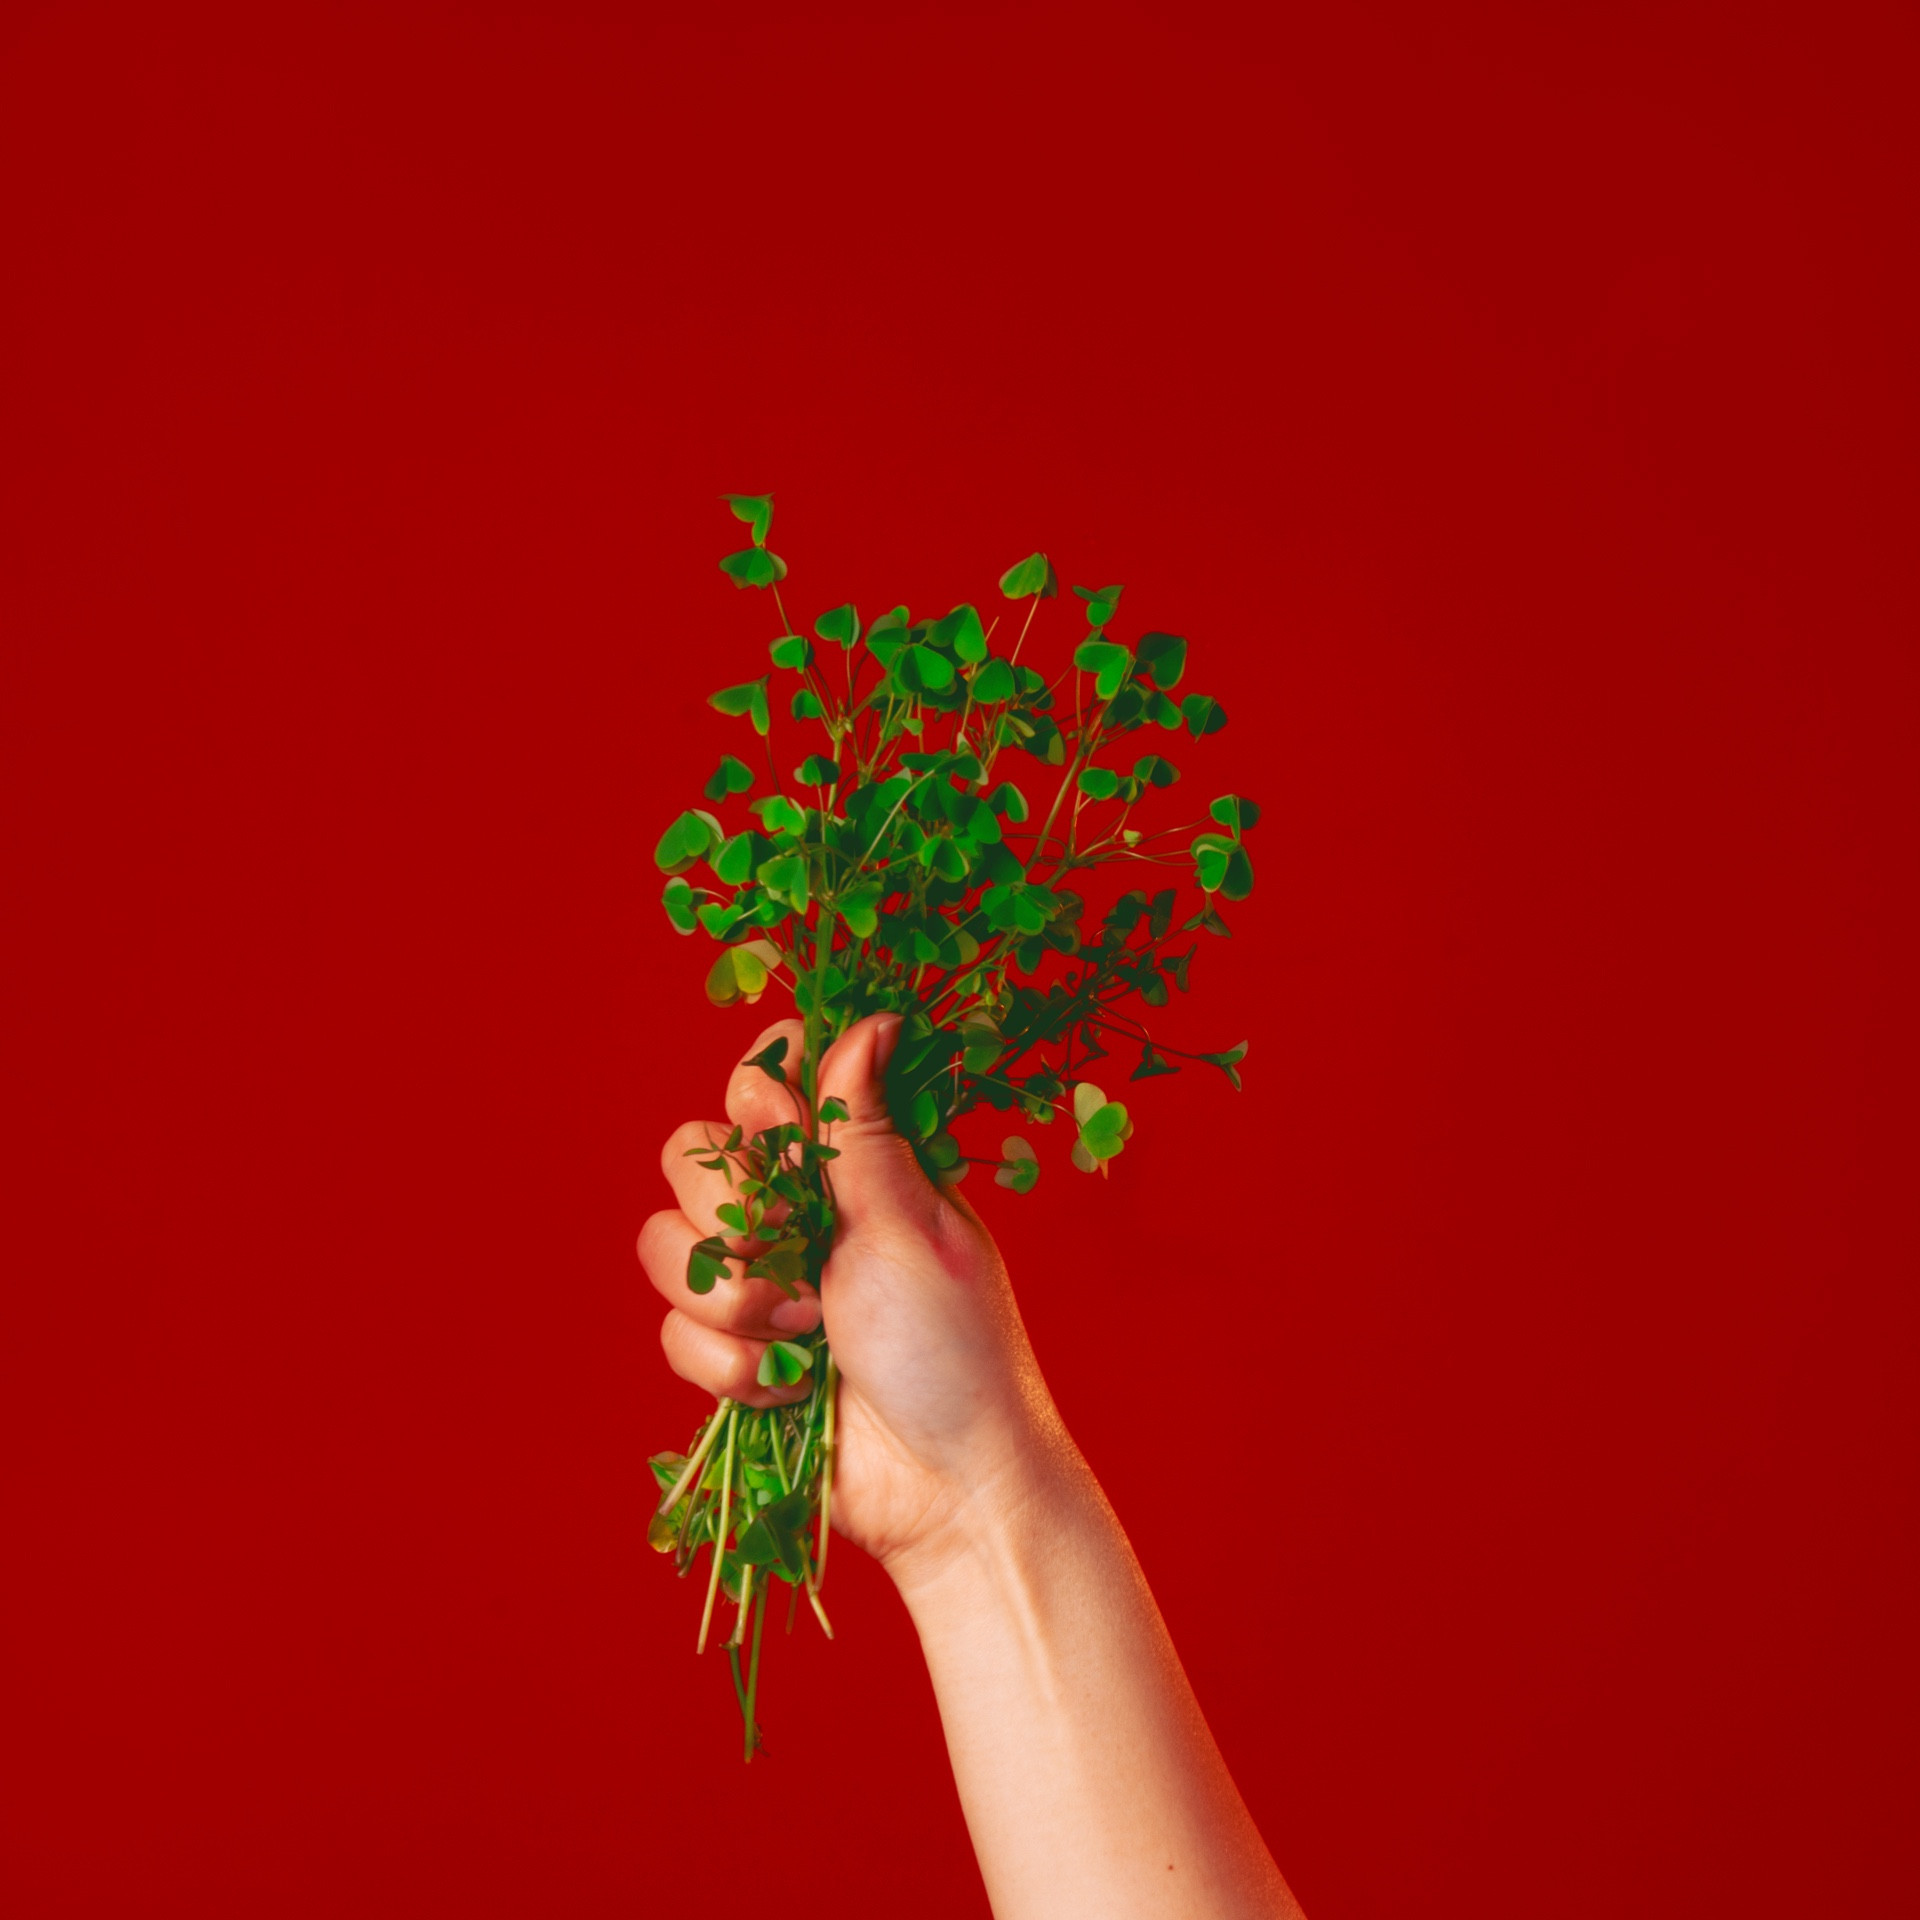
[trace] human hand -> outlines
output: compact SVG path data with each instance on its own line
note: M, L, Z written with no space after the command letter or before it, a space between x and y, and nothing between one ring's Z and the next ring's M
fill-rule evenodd
M639 1238L639 1258L670 1307L660 1338L674 1371L714 1393L756 1407L803 1399L809 1387L767 1388L756 1383L759 1359L769 1340L809 1332L822 1315L841 1379L832 1517L836 1529L883 1563L897 1580L937 1563L971 1516L994 1504L1024 1499L1047 1469L1078 1461L1026 1339L1003 1263L987 1229L958 1191L931 1183L888 1114L882 1079L901 1016L883 1013L861 1020L825 1053L819 1076L820 1094L841 1099L849 1117L833 1125L831 1176L840 1224L817 1299L808 1291L792 1302L770 1281L729 1276L701 1297L686 1285L688 1251L695 1241L722 1231L716 1209L731 1196L724 1174L701 1168L689 1149L707 1148L737 1123L750 1133L795 1119L795 1094L752 1065L736 1066L727 1088L725 1122L690 1123L677 1129L663 1149L663 1166L680 1205L650 1217ZM763 1031L752 1052L783 1036L796 1059L804 1039L801 1022L787 1019Z

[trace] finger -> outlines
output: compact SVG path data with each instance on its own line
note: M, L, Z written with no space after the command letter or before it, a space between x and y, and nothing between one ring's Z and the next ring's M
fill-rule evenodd
M751 1133L804 1119L804 1109L799 1103L801 1065L806 1033L802 1021L791 1018L773 1023L762 1032L730 1078L725 1105L730 1119ZM787 1052L779 1067L785 1081L777 1080L761 1067L747 1063L779 1038L787 1040Z
M901 1031L902 1016L878 1013L857 1022L826 1052L818 1078L823 1099L837 1096L849 1116L833 1125L830 1138L840 1155L833 1163L834 1188L840 1219L850 1234L898 1212L924 1224L944 1202L942 1194L924 1174L910 1144L896 1132L886 1098L885 1070Z
M667 1315L660 1332L667 1362L675 1373L716 1395L758 1408L786 1404L805 1398L813 1386L809 1376L787 1387L762 1387L756 1375L766 1342L718 1331L677 1309Z
M762 1343L775 1338L796 1338L814 1329L821 1322L819 1295L803 1287L797 1299L790 1299L772 1281L742 1276L743 1260L730 1261L728 1277L719 1280L709 1294L695 1295L687 1283L688 1255L696 1242L705 1237L683 1212L669 1210L652 1215L641 1230L636 1251L655 1289L677 1310L716 1331L758 1338Z
M725 1122L690 1122L676 1130L662 1149L662 1166L682 1212L706 1235L722 1234L737 1251L750 1244L718 1215L723 1204L742 1204L726 1169L712 1166L732 1128ZM766 1223L776 1226L789 1211L784 1201L773 1200L766 1205ZM759 1237L767 1239L777 1237L770 1232Z

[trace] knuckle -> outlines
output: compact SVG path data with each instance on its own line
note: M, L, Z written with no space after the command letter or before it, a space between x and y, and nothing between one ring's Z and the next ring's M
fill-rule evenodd
M711 1125L703 1122L687 1122L676 1128L664 1144L661 1151L662 1170L671 1182L687 1167L690 1151L711 1145Z

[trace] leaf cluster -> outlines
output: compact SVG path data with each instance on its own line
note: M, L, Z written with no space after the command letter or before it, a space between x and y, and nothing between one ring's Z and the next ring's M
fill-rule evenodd
M808 1025L801 1091L823 1047L863 1014L890 1009L908 1016L888 1084L896 1117L937 1179L963 1179L972 1163L955 1142L951 1123L980 1105L1050 1124L1089 1064L1121 1045L1137 1050L1134 1080L1175 1072L1185 1060L1216 1064L1236 1083L1240 1054L1181 1051L1153 1033L1141 1014L1186 991L1197 934L1227 935L1217 904L1248 898L1255 878L1247 840L1260 809L1241 795L1218 796L1199 823L1149 826L1136 810L1179 786L1175 736L1198 742L1228 723L1217 698L1187 690L1188 640L1174 633L1117 631L1124 586L1074 587L1086 628L1047 664L1023 653L1036 612L1060 587L1046 554L1029 555L999 576L1004 601L1027 609L1016 638L995 646L1003 618L964 602L934 617L895 604L865 623L851 601L822 612L805 634L791 627L779 589L787 567L768 551L772 496L726 495L753 544L721 562L736 583L771 590L783 630L769 642L768 671L714 692L712 706L760 734L758 758L724 753L696 805L670 821L656 848L670 923L723 944L706 977L709 999L724 1006L782 988ZM1130 890L1095 920L1081 876L1116 861L1164 869L1198 888L1200 909L1174 926L1175 886ZM1074 1163L1103 1173L1127 1135L1076 1141ZM1027 1191L1038 1159L1002 1154L995 1164L1004 1184ZM781 710L816 736L779 750ZM1165 745L1129 745L1145 729Z

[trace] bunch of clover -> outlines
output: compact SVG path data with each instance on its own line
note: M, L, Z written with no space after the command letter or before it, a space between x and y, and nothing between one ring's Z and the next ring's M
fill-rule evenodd
M1116 1043L1138 1050L1132 1081L1175 1072L1177 1058L1212 1063L1237 1086L1246 1045L1190 1054L1153 1037L1143 1013L1186 991L1197 933L1228 934L1214 901L1246 898L1253 873L1243 840L1259 809L1239 795L1213 800L1208 821L1151 830L1132 824L1136 805L1181 777L1156 744L1218 732L1227 715L1207 694L1176 695L1187 662L1184 638L1150 631L1130 645L1109 636L1123 588L1077 588L1089 629L1063 661L1022 658L1039 604L1059 594L1052 565L1038 552L1005 572L998 590L1026 613L1008 645L970 603L919 621L898 605L863 627L851 603L820 614L808 636L793 630L778 588L788 569L767 547L771 497L725 495L753 542L719 563L738 586L771 590L780 621L769 672L712 694L711 704L758 735L765 778L746 757L723 755L698 807L673 820L655 850L673 927L720 942L705 991L722 1008L783 989L805 1023L799 1059L780 1038L751 1061L791 1092L795 1118L749 1137L738 1126L699 1155L733 1189L717 1234L692 1249L686 1282L699 1295L731 1272L767 1278L790 1295L818 1281L834 1240L833 1129L846 1110L814 1095L817 1063L829 1043L864 1014L893 1009L906 1017L887 1075L892 1113L934 1180L953 1184L981 1163L1017 1193L1036 1184L1039 1158L1020 1133L985 1160L964 1153L951 1123L978 1105L1069 1126L1073 1165L1101 1176L1134 1131L1128 1109L1087 1076ZM721 1399L686 1455L660 1454L651 1463L663 1494L649 1536L685 1573L710 1549L699 1649L706 1648L718 1594L737 1607L726 1643L750 1758L761 1741L755 1715L762 1630L773 1581L789 1586L788 1628L801 1591L831 1638L820 1591L827 1561L835 1448L836 1370L824 1333L770 1343L759 1366L761 1385L811 1384L803 1400L761 1411ZM1191 875L1204 898L1175 928L1176 885L1128 891L1093 925L1073 877L1116 860ZM776 750L775 707L815 730L814 751Z

